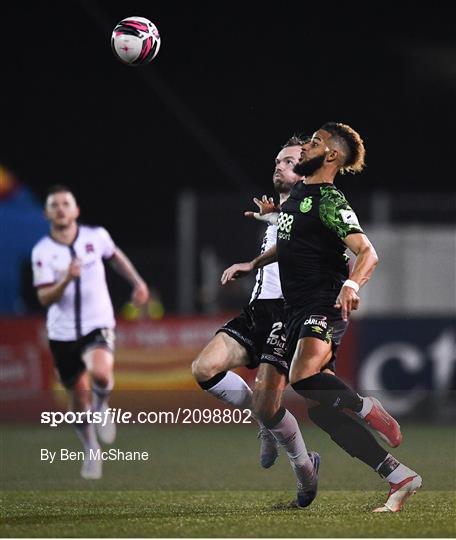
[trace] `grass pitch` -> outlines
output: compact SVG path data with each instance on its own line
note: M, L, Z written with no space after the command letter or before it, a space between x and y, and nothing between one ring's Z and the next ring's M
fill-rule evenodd
M404 444L393 453L423 476L423 487L398 514L372 514L371 510L384 502L388 486L365 465L349 457L316 428L304 425L302 430L309 448L318 450L322 457L319 494L313 504L306 510L277 510L274 506L294 498L294 478L285 456L281 454L277 463L269 470L262 470L258 463L258 444L253 427L211 426L120 428L116 447L123 449L148 450L151 456L148 462L110 462L105 464L103 480L86 482L79 477L80 463L58 462L52 464L40 462L40 448L57 449L63 447L79 450L78 443L71 429L2 427L1 488L1 519L0 532L2 537L313 537L456 537L455 460L455 434L453 428L418 425L403 426Z

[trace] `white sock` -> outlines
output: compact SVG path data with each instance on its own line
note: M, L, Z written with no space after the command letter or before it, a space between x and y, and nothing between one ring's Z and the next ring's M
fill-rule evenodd
M397 484L410 477L416 476L417 473L404 465L401 462L396 469L389 474L386 478L387 481L392 483Z
M357 413L356 413L359 417L364 418L370 413L372 409L374 404L373 400L369 397L364 397L362 398L363 402L362 409Z
M281 421L269 430L274 436L278 442L285 450L292 464L300 466L308 465L312 466L310 459L307 453L307 449L297 422L295 417L287 410Z
M114 384L113 377L107 386L101 386L94 381L92 381L92 406L94 411L98 412L104 409L107 405L108 399L112 391Z
M417 475L417 473L401 463L395 458L391 454L387 454L386 458L382 461L376 469L379 474L389 482L396 484L400 483L407 478L412 477Z
M96 435L95 427L94 423L84 422L82 423L76 423L75 426L76 432L84 448L85 452L88 452L92 448L98 448L98 443Z
M221 381L210 388L205 390L209 393L226 404L243 409L252 409L252 391L245 381L238 375L232 371L228 371Z

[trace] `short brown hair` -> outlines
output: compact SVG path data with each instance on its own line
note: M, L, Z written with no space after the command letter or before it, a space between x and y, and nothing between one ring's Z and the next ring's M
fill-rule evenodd
M305 135L293 135L282 145L282 149L295 146L302 146L306 141L310 139L310 137Z
M50 186L47 191L46 198L50 196L51 195L58 193L69 193L73 195L74 198L74 195L71 189L67 185L61 184L55 184L51 186Z

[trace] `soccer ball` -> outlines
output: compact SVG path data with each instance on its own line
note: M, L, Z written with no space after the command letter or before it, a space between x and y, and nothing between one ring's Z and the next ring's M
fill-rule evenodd
M146 64L152 61L159 51L161 40L157 27L149 20L142 17L135 16L126 18L119 22L114 28L111 39L111 44L114 54L121 62L130 66L136 66Z

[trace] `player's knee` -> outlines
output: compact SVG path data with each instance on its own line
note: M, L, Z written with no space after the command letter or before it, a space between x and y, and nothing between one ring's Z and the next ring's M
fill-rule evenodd
M291 385L301 380L306 379L320 372L320 367L313 362L309 362L308 364L297 366L292 365L290 370L289 377L289 381Z
M212 378L220 372L225 371L223 366L215 360L211 361L204 357L200 356L194 360L192 364L192 372L193 376L197 382L207 381Z
M91 374L92 378L98 386L103 387L107 387L111 385L113 377L112 371L108 366L99 365L92 368Z
M191 368L193 377L198 381L201 377L202 375L202 371L200 368L199 358L196 358L192 363L192 364Z

